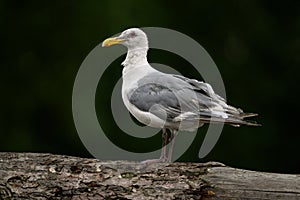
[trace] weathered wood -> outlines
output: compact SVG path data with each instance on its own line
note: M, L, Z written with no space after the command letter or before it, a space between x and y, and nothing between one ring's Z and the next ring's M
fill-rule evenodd
M94 159L80 158L68 156L33 153L0 153L0 199L117 199L290 199L300 199L300 175L295 175L268 173L231 168L215 162L203 163L160 163L148 165L143 165L139 163L126 161L101 161Z

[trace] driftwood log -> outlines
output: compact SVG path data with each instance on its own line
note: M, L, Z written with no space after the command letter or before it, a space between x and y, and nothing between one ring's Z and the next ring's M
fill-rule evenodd
M0 199L111 199L273 199L300 199L300 175L295 175L281 174L258 172L232 168L216 162L200 163L162 163L147 165L143 165L136 162L122 161L102 161L94 159L81 158L68 156L36 153L0 153Z

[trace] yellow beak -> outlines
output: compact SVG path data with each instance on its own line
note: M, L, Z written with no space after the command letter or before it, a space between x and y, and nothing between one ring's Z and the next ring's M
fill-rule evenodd
M115 38L109 38L105 40L102 42L102 47L108 47L112 45L117 44L125 40L121 39Z

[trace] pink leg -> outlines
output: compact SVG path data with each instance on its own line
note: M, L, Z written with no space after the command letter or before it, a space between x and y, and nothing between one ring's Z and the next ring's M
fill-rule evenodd
M172 160L173 148L175 140L176 132L175 130L169 130L171 131L170 144L168 155L167 162L171 162Z
M143 164L148 164L152 163L165 162L167 161L166 153L167 139L168 139L167 132L165 128L163 128L162 131L162 146L161 155L159 159L151 159L140 162Z
M168 137L167 132L165 128L163 128L162 133L162 149L160 159L163 161L161 162L165 162L167 158L166 155L166 149Z

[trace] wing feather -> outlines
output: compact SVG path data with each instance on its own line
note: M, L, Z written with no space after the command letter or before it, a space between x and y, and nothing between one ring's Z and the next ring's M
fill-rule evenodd
M252 113L244 113L241 109L228 105L225 99L215 93L211 86L207 83L188 78L178 75L173 75L156 72L148 75L139 80L136 88L132 89L128 94L128 98L131 104L132 104L142 111L150 112L162 119L165 119L170 122L182 121L186 120L199 121L202 123L209 123L213 122L220 123L228 123L234 125L244 124L251 125L256 124L252 122L242 120L247 117L256 115Z

